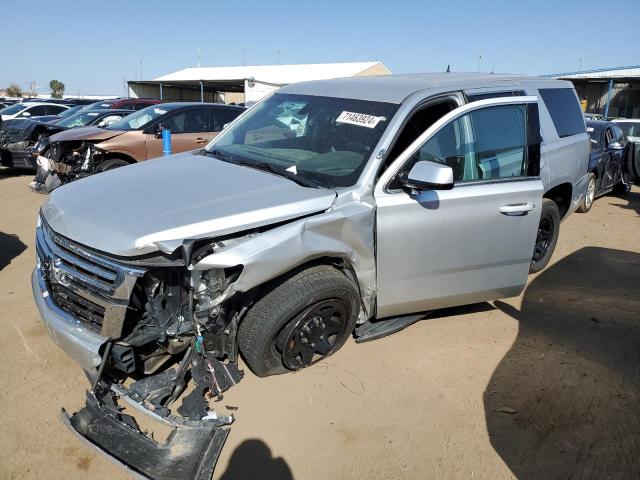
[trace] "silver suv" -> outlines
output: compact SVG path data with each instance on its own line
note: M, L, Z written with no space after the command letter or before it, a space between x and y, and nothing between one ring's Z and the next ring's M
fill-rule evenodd
M142 472L156 467L139 465L139 458L118 450L117 429L111 424L108 441L100 436L106 391L129 400L180 426L172 404L185 389L187 369L198 387L176 412L189 419L205 419L204 390L219 394L240 379L236 364L240 352L255 375L264 376L303 368L337 351L353 333L358 341L375 339L406 327L430 310L519 295L529 274L545 267L557 242L560 221L577 208L586 191L589 142L576 94L569 82L536 78L447 74L337 79L286 86L245 112L204 149L102 173L55 190L42 208L37 231L38 264L32 277L35 299L52 339L92 375L93 387L86 408L68 420L77 432ZM134 373L143 379L126 388L121 380ZM177 369L159 369L173 359Z

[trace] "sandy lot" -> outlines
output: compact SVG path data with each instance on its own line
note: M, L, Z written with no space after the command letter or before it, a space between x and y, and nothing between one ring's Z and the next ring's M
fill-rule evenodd
M219 408L235 407L236 421L216 469L216 478L339 479L343 478L488 479L517 478L640 478L640 188L626 196L600 198L589 214L575 214L564 223L551 267L531 278L525 292L517 298L447 310L390 337L360 346L351 341L329 360L299 373L259 380L248 371L241 384L227 393ZM42 197L27 191L31 175L0 170L0 404L0 479L128 478L118 468L77 442L56 418L61 406L74 411L81 406L87 382L81 370L49 340L33 304L29 276L34 264L34 223Z

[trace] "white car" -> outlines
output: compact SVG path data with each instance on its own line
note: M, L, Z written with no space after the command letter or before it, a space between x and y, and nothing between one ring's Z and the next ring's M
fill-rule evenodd
M0 115L3 121L16 118L25 118L49 115L56 115L69 108L69 106L60 104L41 102L22 102L7 107L0 110Z
M614 119L613 122L617 124L624 133L629 142L632 142L630 148L625 157L625 166L628 180L636 185L640 185L640 119Z

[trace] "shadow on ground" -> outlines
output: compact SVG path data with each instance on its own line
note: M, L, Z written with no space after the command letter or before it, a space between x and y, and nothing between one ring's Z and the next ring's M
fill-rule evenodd
M590 247L575 252L539 275L527 288L520 311L502 302L495 302L496 307L519 321L519 331L516 341L495 370L484 394L487 427L492 445L518 479L585 479L640 478L640 253Z
M268 479L281 480L294 480L291 471L285 460L279 457L274 459L269 448L263 441L256 439L251 439L245 441L236 448L231 457L226 471L220 476L220 480L264 480Z
M632 191L626 194L618 197L627 202L627 205L616 205L621 208L635 211L636 214L640 215L640 193Z
M7 234L0 231L0 270L7 266L12 260L23 252L28 247L21 241L17 235Z
M0 181L4 178L16 177L21 176L33 176L35 172L27 169L0 167Z

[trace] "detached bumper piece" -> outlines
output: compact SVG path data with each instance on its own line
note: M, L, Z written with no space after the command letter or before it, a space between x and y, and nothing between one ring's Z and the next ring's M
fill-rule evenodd
M210 480L220 452L229 433L228 425L233 421L232 417L209 415L204 419L195 421L173 416L160 417L126 395L125 391L113 386L101 397L87 392L86 406L70 417L63 408L60 416L63 423L84 442L119 465L136 478L158 480L176 480L181 479ZM141 430L133 416L125 414L115 401L119 397L138 411L172 429L164 443L157 442Z

